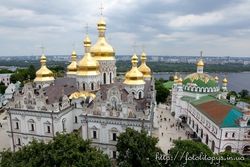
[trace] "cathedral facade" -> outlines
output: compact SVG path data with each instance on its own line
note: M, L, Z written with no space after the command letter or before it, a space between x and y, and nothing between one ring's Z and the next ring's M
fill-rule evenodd
M142 52L140 68L138 65L138 57L134 53L131 59L131 68L122 79L116 76L116 65L115 52L112 46L105 39L106 24L103 18L97 23L98 35L98 41L92 46L89 36L85 36L84 43L85 52L79 61L75 51L72 52L71 61L67 68L67 72L63 78L54 78L54 74L46 66L47 57L43 54L40 59L41 67L36 73L36 77L34 81L25 84L22 89L15 92L13 99L8 103L9 108L8 113L9 130L8 132L12 150L16 150L21 147L27 144L34 139L46 142L52 140L56 133L69 133L75 131L79 131L83 139L91 139L93 145L100 148L112 158L117 158L116 144L118 135L123 132L129 127L137 130L146 129L151 136L153 125L153 119L156 102L155 97L154 79L152 77L150 68L146 64L146 54Z

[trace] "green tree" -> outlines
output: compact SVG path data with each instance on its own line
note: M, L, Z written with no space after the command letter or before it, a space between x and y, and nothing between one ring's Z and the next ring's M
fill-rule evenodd
M78 133L72 133L70 134L59 134L51 141L47 144L43 143L44 142L33 141L28 145L19 150L15 153L8 150L1 153L2 161L1 159L0 166L3 167L20 167L32 167L36 166L43 167L53 166L58 167L67 167L71 166L78 167L111 167L111 162L107 155L103 154L104 153L100 151L90 145L90 141L86 141L81 138Z
M237 93L235 91L232 91L228 92L226 99L227 98L229 101L230 97L231 96L235 96L237 99Z
M239 93L242 99L243 98L247 98L249 95L249 91L245 89L244 89L239 92Z
M6 89L7 88L3 82L0 82L0 94L4 94Z
M204 157L205 155L208 157L212 157L213 155L212 151L208 148L208 146L202 143L193 141L191 140L177 140L175 141L174 142L175 146L174 147L170 149L170 152L169 157L175 157L175 160L168 161L168 165L172 167L180 167L178 166L192 167L196 166L209 167L211 166L210 161L200 160L187 160L186 162L186 157L199 156L201 156L200 155Z
M163 84L167 81L163 79L160 79L155 81L156 96L156 100L158 104L161 103L167 102L166 101L167 97L169 96L170 92L167 88L165 88Z
M117 150L119 154L117 161L118 166L121 167L158 167L162 166L161 162L156 159L156 154L160 153L162 155L162 151L156 146L158 139L150 136L148 136L147 132L143 130L143 131L139 132L130 128L127 128L125 132L120 134L118 138L117 146Z

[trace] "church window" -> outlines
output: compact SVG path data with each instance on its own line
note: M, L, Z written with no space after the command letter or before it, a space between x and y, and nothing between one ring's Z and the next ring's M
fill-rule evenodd
M113 141L116 141L117 137L117 134L115 133L113 133Z
M21 139L19 137L17 140L17 145L19 145L20 147L21 143Z
M225 135L226 139L228 137L228 133L226 131Z
M75 123L78 123L78 120L76 115L75 118Z
M83 83L83 90L87 89L85 87L85 83Z
M91 90L94 90L94 83L91 83Z
M110 71L110 83L112 83L112 73Z
M20 123L16 122L16 128L14 129L19 129L19 124Z
M215 147L215 143L216 142L212 141L211 149L214 153Z
M106 73L103 73L103 83L106 84Z
M142 92L139 92L139 99L143 98L142 97Z
M206 138L205 142L208 146L208 134L206 134Z
M50 126L47 126L47 133L51 133Z
M31 131L34 131L34 124L32 122L31 127Z
M93 133L93 139L97 139L97 131L94 130Z
M235 137L235 133L232 133L232 137L234 138Z
M113 158L116 159L117 155L116 151L113 151Z
M66 125L65 127L66 121L65 117L62 121L62 130L65 131L66 131Z

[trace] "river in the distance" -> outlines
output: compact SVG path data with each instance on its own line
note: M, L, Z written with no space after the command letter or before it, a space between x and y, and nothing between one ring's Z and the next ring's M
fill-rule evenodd
M238 73L209 73L209 75L214 76L218 76L220 79L220 84L223 79L225 74L228 80L228 88L229 90L233 90L237 92L241 91L243 89L248 89L246 90L250 91L250 72L242 72ZM155 73L154 76L157 79L161 78L169 80L169 76L174 75L174 73L164 72L160 73ZM180 74L184 79L189 73L180 73Z

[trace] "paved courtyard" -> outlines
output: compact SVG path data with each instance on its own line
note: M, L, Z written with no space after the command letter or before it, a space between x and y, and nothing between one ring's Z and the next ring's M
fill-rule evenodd
M173 140L184 139L188 139L187 131L191 132L191 129L186 126L181 127L179 126L178 126L177 122L173 116L171 115L169 107L165 105L162 104L158 105L157 106L156 112L155 114L157 123L159 124L159 129L154 131L152 135L159 138L158 146L163 150L163 152L167 154L169 149L172 147L173 147Z
M8 128L7 121L5 118L6 118L6 112L2 113L0 115L0 124L1 122L0 131L0 150L1 152L4 148L6 149L10 148L9 138L7 132Z

